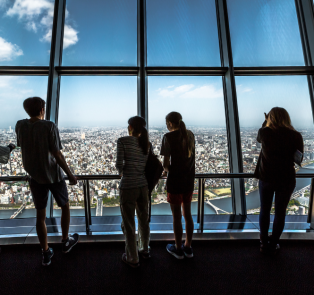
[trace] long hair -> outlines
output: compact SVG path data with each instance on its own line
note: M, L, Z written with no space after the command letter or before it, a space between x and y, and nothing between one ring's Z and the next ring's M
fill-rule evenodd
M128 123L133 129L133 135L137 136L140 135L138 139L139 143L140 146L144 154L147 155L148 154L149 142L148 132L146 128L146 122L144 118L137 116L133 116L135 117L131 117L128 121Z
M183 150L184 152L184 156L187 156L188 158L191 156L193 147L193 144L190 140L189 142L186 126L184 122L183 122L181 114L177 112L170 112L166 117L166 121L169 122L171 122L174 128L178 128L180 132L182 143Z
M284 108L279 107L275 107L273 108L272 108L268 115L269 121L269 126L270 128L275 130L281 127L285 127L292 130L295 130L291 123L291 121L290 117L288 113Z

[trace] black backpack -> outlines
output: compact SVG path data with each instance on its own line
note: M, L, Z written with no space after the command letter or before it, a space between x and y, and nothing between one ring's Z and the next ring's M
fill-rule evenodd
M162 165L155 154L154 154L152 149L152 145L150 145L150 148L146 165L145 170L145 174L148 184L149 196L152 192L154 188L157 184L161 176L163 171L163 167Z

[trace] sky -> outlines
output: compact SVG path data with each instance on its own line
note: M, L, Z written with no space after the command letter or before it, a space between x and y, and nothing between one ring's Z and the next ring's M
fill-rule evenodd
M67 0L63 55L63 65L71 66L137 66L137 0L93 0L85 1ZM220 66L215 0L147 0L147 66ZM273 66L304 65L304 62L294 0L227 0L234 61L234 66ZM124 125L128 118L137 113L137 77L108 77L82 76L82 77L61 77L59 127L79 126L109 126ZM221 77L154 77L148 77L149 124L164 126L164 116L171 111L181 111L187 125L218 127L225 127L224 103ZM49 58L54 0L0 0L0 65L11 66L49 65ZM297 127L313 127L309 95L306 77L288 77L236 77L240 122L242 127L259 127L263 112L275 105L287 108ZM0 129L15 125L16 120L27 117L21 105L25 98L36 95L46 99L47 93L47 77L8 77L0 76L0 105L5 107L0 107Z

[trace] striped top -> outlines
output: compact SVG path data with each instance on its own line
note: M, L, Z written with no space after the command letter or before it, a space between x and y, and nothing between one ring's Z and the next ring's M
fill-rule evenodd
M120 175L122 174L122 178L120 182L119 189L127 189L138 188L143 187L148 185L145 175L145 168L148 156L143 154L142 150L138 142L138 138L131 136L126 136L118 139L117 144L117 152L116 167Z
M7 164L9 160L10 156L10 148L8 147L0 146L0 164Z

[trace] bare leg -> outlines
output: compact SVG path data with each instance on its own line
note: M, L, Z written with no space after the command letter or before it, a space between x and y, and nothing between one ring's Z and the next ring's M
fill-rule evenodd
M48 249L47 234L47 230L45 221L46 217L46 209L40 209L42 210L37 210L37 215L36 228L39 241L41 246L44 251L47 251Z
M188 203L183 203L182 205L183 215L185 219L186 237L185 246L187 247L191 247L192 239L194 228L194 224L191 213L191 204L190 202Z
M173 216L173 228L175 237L175 241L177 249L179 249L181 248L182 240L182 234L183 234L181 218L182 218L181 211L181 205L175 204L171 204L170 203Z
M61 219L62 237L63 240L66 240L68 237L69 228L70 220L70 214L69 203L67 203L67 204L62 207L61 206L62 212Z

